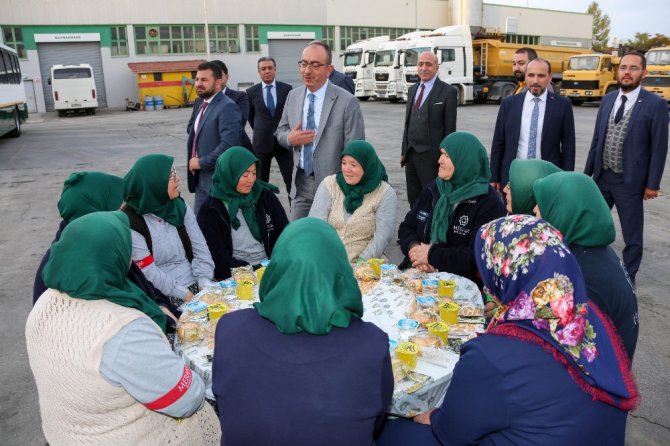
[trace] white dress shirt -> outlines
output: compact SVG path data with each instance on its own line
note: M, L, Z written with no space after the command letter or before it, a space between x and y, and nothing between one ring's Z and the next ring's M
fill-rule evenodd
M628 98L624 106L624 114L628 113L635 104L640 94L641 86L639 86L632 91L628 92L624 94L620 88L613 107L611 113L614 116L618 110L621 104L621 99L624 95Z
M314 92L312 92L308 89L305 90L305 95L303 105L303 109L301 125L303 130L307 130L307 117L309 106L309 94L313 93L315 95L314 104L314 119L315 127L314 131L318 133L321 114L327 88L330 81L326 81L320 89ZM303 157L303 153L301 150L300 159L300 168L304 168ZM313 151L316 151L317 147L313 141Z
M437 75L436 75L431 79L429 80L424 83L424 95L423 93L421 104L419 104L419 108L421 107L426 100L433 88ZM416 106L416 100L417 100L420 93L420 86L419 86L416 93L414 101L414 106Z
M530 91L526 91L524 100L520 126L519 142L517 152L517 159L528 159L528 146L530 134L532 112L535 104L533 100L535 97ZM539 96L540 100L538 104L539 110L537 133L536 140L536 159L541 159L541 139L543 127L544 115L545 115L548 91L546 90Z
M273 83L267 84L263 82L261 82L263 88L262 89L262 97L264 102L267 108L267 89L266 87L271 85L273 87L270 91L274 101L275 108L276 110L277 102L277 91L276 83L273 79Z

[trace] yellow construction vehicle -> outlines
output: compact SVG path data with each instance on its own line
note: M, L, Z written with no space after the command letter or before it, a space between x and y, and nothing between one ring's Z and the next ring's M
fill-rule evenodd
M646 54L648 75L642 82L643 87L649 91L658 95L670 104L670 47L660 47L651 49Z
M563 81L561 85L560 94L569 98L574 105L580 105L586 101L599 100L606 94L617 89L618 85L617 74L620 61L620 57L606 54L582 54L582 55L570 57L568 68L563 72Z

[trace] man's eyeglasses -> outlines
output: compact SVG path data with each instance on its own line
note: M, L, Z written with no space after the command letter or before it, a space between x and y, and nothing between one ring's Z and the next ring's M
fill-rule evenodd
M177 176L177 173L176 168L173 167L170 172L169 179L169 181L175 180Z
M317 69L328 65L329 64L322 63L315 61L309 62L304 60L300 60L298 61L298 65L301 69L305 69L309 66L313 69Z
M634 72L632 73L642 70L642 68L637 66L621 66L619 67L619 71L627 72L625 71Z

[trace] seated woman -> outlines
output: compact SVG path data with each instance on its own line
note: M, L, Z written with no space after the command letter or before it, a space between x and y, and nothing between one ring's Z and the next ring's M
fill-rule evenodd
M119 177L101 172L85 171L71 174L64 183L58 207L62 219L52 244L59 240L63 230L69 223L75 219L93 212L118 210L123 202L123 180ZM159 304L162 310L176 322L173 313L177 310L171 306L169 300L149 283L139 268L133 263L128 272L128 278L153 300ZM33 290L33 305L46 289L41 275L44 267L50 256L50 248L44 255L36 273ZM175 324L171 323L168 327L172 332Z
M128 215L132 231L133 249L133 260L152 284L170 299L175 306L190 300L199 288L210 285L214 270L214 265L206 243L192 210L179 195L179 178L173 166L173 157L158 154L140 157L124 178L124 206L122 210Z
M276 195L279 188L256 179L260 162L250 151L241 147L230 147L217 160L210 193L201 206L197 218L215 264L214 275L217 279L225 279L231 277L231 268L247 265L259 266L262 261L269 259L277 239L288 222L286 214Z
M192 372L171 349L164 334L166 318L156 304L128 279L127 274L131 259L131 237L128 219L121 211L92 213L73 220L63 231L60 240L53 245L43 276L47 288L28 315L25 333L30 366L38 389L43 432L48 442L53 445L90 444L123 445L156 444L218 444L220 431L213 408L204 404L205 387L201 378Z
M416 417L414 422L388 422L377 444L384 446L397 444L430 445L624 445L627 412L635 408L640 400L625 350L608 317L589 302L579 266L558 231L542 220L531 216L515 215L493 221L480 229L476 240L477 264L488 293L501 305L486 334L464 343L443 403L439 408Z
M335 228L345 247L349 260L376 258L382 255L392 238L395 227L396 195L392 187L387 183L388 178L384 167L370 142L357 140L348 144L342 153L341 160L341 171L335 175L327 176L318 187L309 215L326 221Z
M475 282L481 287L481 280L478 279L473 248L477 230L480 226L505 214L505 208L496 190L489 186L490 172L488 157L482 144L474 135L464 132L455 132L446 137L441 144L438 177L435 181L426 186L401 224L398 231L401 249L406 258L399 267L403 269L412 266L426 272L445 271L461 275Z
M532 191L533 185L536 180L558 172L563 171L558 167L550 162L538 159L516 159L512 161L509 172L509 181L503 190L506 197L506 206L509 214L521 214L534 215L533 210L536 204Z
M372 445L375 429L379 427L392 397L393 381L387 335L373 324L361 320L363 309L361 294L342 244L333 228L323 221L307 217L291 223L284 231L278 241L260 286L260 301L255 307L226 314L218 321L213 364L213 392L216 398L222 430L226 432L221 443L226 446L245 445Z
M604 312L611 318L624 344L632 363L638 336L639 327L636 295L625 269L613 249L609 246L615 239L616 232L611 212L598 187L591 177L575 172L561 172L536 181L533 189L537 205L537 216L541 216L560 231L580 266L586 285L589 298Z

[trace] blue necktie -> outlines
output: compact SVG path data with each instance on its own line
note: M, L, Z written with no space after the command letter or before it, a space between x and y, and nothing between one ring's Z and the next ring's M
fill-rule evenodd
M311 175L314 173L313 164L313 143L310 143L303 146L303 169L306 175ZM307 123L306 130L315 130L316 128L314 117L314 104L315 96L313 93L309 93L308 97L309 99L309 104L307 116Z
M532 99L535 103L532 111L531 120L528 148L527 159L536 159L537 132L538 128L539 110L539 104L540 98L536 97Z
M274 117L275 111L275 104L274 99L272 93L272 85L267 85L266 88L266 105L269 112L272 117Z

